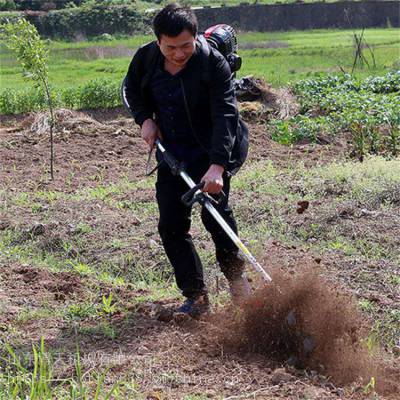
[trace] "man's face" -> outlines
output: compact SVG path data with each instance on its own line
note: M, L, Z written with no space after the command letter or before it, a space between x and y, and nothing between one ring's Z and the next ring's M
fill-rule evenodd
M195 49L196 38L188 31L184 29L178 36L174 37L170 37L165 35L161 35L161 36L157 43L158 43L161 52L168 61L174 65L178 67L183 67L188 61L194 53Z

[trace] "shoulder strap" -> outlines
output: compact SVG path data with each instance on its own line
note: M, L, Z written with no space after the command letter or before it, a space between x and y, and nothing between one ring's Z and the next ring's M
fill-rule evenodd
M210 46L206 39L205 39L203 35L199 35L198 37L198 41L200 42L203 55L202 66L202 75L201 79L204 83L209 84L211 80L210 79L209 61L210 51Z
M146 85L152 74L156 65L156 61L160 51L156 43L157 42L151 42L141 47L149 46L147 50L144 54L144 58L143 62L141 66L143 69L143 76L142 87Z

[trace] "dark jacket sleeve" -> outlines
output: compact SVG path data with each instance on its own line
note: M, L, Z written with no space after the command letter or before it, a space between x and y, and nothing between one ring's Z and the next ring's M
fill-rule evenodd
M149 104L148 105L142 95L141 86L141 79L143 79L144 71L143 61L145 56L146 47L141 47L136 52L130 64L124 84L124 94L130 110L137 124L141 126L146 119L152 118L153 114L152 110Z
M231 74L229 65L223 56L212 50L210 56L210 94L210 100L212 124L213 128L212 134L210 158L212 163L222 165L226 169L229 162L237 133L238 125L238 112Z

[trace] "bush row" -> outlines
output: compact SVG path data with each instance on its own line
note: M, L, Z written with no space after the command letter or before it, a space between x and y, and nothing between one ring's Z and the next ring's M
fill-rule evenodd
M52 11L42 16L29 16L27 17L37 28L41 35L56 38L71 38L97 36L106 33L113 34L117 33L128 34L134 34L143 33L149 30L145 16L132 6L116 6L110 7L99 5L95 6L65 9Z
M138 11L136 7L127 5L106 6L106 5L93 4L93 5L58 10L54 10L44 14L23 14L19 12L11 12L1 13L0 18L0 24L20 18L23 16L36 27L41 36L62 39L80 39L89 37L98 36L104 33L113 34L119 33L128 35L146 33L150 31L151 22L150 17Z
M121 105L120 92L120 86L121 82L111 82L107 79L95 79L76 87L52 90L52 97L53 104L57 107L65 107L75 109L108 108ZM44 94L40 88L31 88L24 90L17 90L6 89L0 92L0 114L17 114L42 110L47 108Z
M52 9L58 9L71 8L83 5L91 5L95 4L106 5L108 6L118 4L130 5L134 4L137 0L0 0L0 4L1 6L1 2L6 3L12 4L13 9L24 10L33 10L37 11L39 10L48 11ZM151 0L146 1L152 2Z
M49 10L69 8L80 6L86 4L102 4L106 5L115 4L131 4L135 2L135 0L0 0L0 11L17 10L49 11Z

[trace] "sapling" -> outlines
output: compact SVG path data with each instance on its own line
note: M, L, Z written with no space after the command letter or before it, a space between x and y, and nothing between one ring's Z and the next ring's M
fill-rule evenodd
M32 80L35 86L43 90L45 95L45 99L50 113L49 127L50 139L50 172L51 180L54 180L54 155L53 132L55 124L54 110L52 100L50 87L48 77L48 67L49 51L45 43L40 37L35 26L22 18L17 21L12 23L10 22L0 25L0 38L8 48L16 53L16 56L22 67L25 77Z
M102 312L108 316L109 318L116 310L116 304L114 303L115 304L112 303L113 299L113 296L111 292L108 296L103 295L102 298Z

